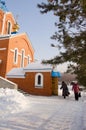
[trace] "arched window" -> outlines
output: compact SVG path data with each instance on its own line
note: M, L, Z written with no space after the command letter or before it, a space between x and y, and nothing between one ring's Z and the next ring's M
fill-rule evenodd
M40 85L41 83L41 77L42 76L38 75L38 83L36 84Z
M17 64L18 60L18 49L16 47L14 50L14 64Z
M11 34L11 26L12 26L10 21L8 21L8 23L7 34Z
M24 67L24 59L25 51L26 50L22 49L21 54L21 67Z
M39 87L37 88L42 87L43 87L43 74L39 73L38 72L35 76L35 87Z
M28 60L27 58L28 61L28 65L30 62L30 56L28 54Z

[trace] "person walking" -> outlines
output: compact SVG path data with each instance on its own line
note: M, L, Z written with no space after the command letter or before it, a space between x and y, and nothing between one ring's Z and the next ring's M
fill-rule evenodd
M59 88L62 89L62 95L65 99L67 95L68 97L70 93L69 92L67 85L63 80L62 82L62 86Z
M80 91L78 83L72 83L73 87L72 85L72 89L74 92L75 100L77 100L78 102L79 98L79 91Z

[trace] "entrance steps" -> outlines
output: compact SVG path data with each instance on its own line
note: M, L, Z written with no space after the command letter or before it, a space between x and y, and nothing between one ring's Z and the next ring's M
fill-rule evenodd
M4 88L17 89L18 87L18 85L4 78L0 76L0 88Z

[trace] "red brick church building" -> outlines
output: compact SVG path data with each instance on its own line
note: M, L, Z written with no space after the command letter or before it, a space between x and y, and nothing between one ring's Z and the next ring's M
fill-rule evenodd
M17 84L18 84L18 89L20 89L30 94L43 95L48 95L48 96L53 94L58 95L58 77L60 77L60 76L59 72L53 72L52 68L52 66L43 65L40 63L35 63L34 60L34 50L30 41L26 33L18 33L19 26L16 21L12 13L6 10L5 1L3 4L3 0L1 0L1 4L0 5L2 5L0 11L0 76L1 76ZM53 75L52 76L52 71L53 73Z

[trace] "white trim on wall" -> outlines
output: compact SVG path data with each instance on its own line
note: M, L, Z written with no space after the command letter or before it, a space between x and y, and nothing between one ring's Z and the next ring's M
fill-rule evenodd
M0 51L3 51L7 49L8 48L0 48Z
M6 17L6 14L4 14L3 21L2 30L1 34L3 35L4 30L4 26Z

